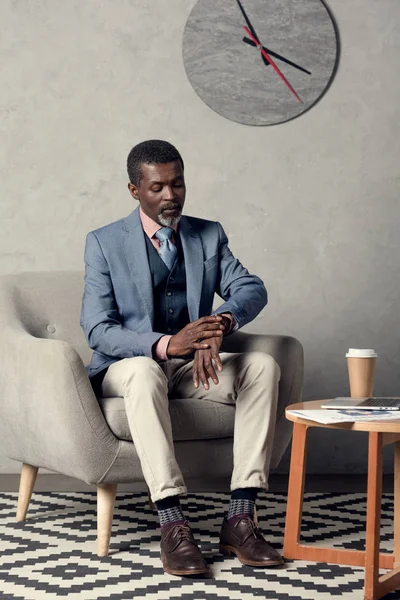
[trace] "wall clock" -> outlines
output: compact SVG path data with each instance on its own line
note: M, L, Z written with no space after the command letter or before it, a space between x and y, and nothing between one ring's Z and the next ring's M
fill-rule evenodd
M329 12L321 0L198 0L188 18L183 35L183 60L188 79L198 95L211 109L233 121L249 125L268 125L280 123L294 118L305 112L319 99L330 84L336 70L338 53L338 37L335 25Z

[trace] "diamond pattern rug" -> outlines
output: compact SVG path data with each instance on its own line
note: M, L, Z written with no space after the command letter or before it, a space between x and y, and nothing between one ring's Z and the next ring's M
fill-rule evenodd
M96 492L76 493L33 493L27 520L23 523L15 523L17 493L0 493L0 599L31 600L66 597L75 600L128 600L144 598L148 600L246 600L260 599L285 600L310 600L332 598L363 600L364 568L295 561L287 561L283 567L257 569L241 565L236 558L224 557L218 554L218 536L221 523L229 502L229 495L224 493L191 494L182 500L184 512L210 566L212 575L209 579L173 577L164 573L159 559L159 532L157 514L150 509L146 493L117 494L109 557L99 558L96 554ZM340 494L314 493L305 495L303 523L303 541L353 549L364 549L366 512L365 495L348 493ZM286 494L268 493L261 496L258 502L259 524L265 536L278 550L282 550L286 503ZM383 551L392 551L393 521L393 495L383 495L381 539ZM400 599L399 591L386 595L385 600Z

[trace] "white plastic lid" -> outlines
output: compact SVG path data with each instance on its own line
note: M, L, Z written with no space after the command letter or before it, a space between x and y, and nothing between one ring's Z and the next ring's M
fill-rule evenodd
M355 357L364 358L377 357L377 353L372 349L363 349L349 348L348 352L346 353L346 357Z

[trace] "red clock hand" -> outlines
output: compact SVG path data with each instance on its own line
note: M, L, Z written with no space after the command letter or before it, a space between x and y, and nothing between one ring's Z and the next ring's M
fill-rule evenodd
M304 103L302 101L288 81L283 74L276 65L257 39L251 32L247 26L244 26L245 31L252 40L260 50L263 55L269 62L273 68L277 73L300 103Z

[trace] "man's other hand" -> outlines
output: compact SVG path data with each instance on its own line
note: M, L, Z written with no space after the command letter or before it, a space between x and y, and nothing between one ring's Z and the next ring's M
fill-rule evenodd
M203 317L187 325L175 335L172 336L167 347L167 357L182 356L190 354L195 350L202 350L211 348L210 341L212 339L220 340L218 348L220 347L223 336L224 326L220 315Z
M218 336L210 339L208 341L210 348L197 350L195 353L193 365L193 380L194 386L197 390L200 381L205 389L209 390L209 385L208 381L210 377L216 386L219 382L218 377L214 367L213 361L220 373L223 369L221 359L219 355L219 351L222 341L222 336Z

